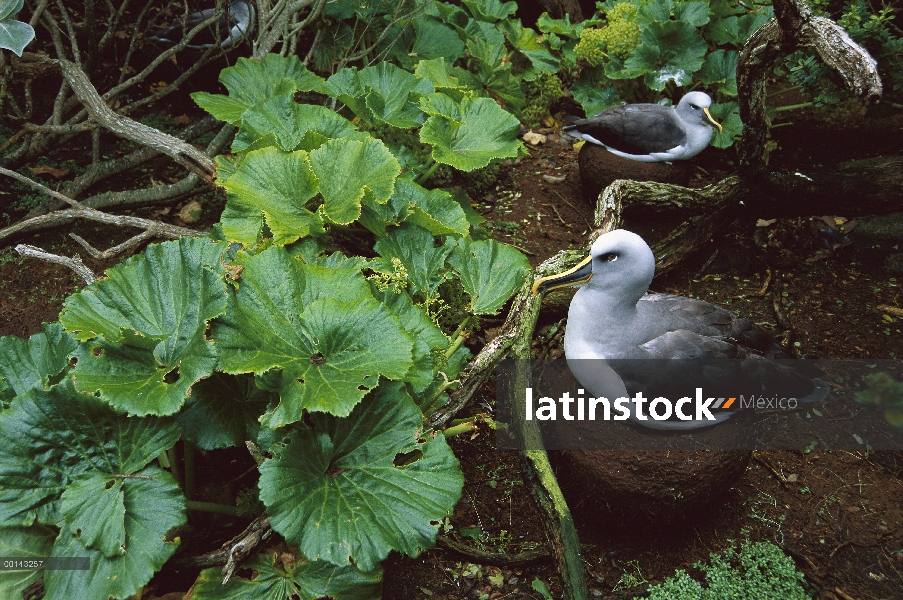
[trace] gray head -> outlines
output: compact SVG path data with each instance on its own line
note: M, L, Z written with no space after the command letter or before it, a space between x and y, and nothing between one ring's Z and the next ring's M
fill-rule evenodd
M717 129L721 132L723 128L713 118L708 110L712 103L711 97L704 93L697 91L686 93L677 104L676 110L681 119L685 121L694 123L699 122Z
M532 289L537 293L555 288L582 284L585 289L603 293L619 304L635 304L647 291L655 273L655 257L646 242L637 234L624 230L616 230L600 236L593 244L589 256L574 268L563 273L537 279Z

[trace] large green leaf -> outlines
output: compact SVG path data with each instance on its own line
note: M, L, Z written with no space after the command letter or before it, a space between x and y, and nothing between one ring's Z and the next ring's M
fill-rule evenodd
M728 96L737 96L736 72L738 64L739 54L736 50L717 50L707 55L704 63L697 76L699 80L708 85L718 83L718 92Z
M413 363L404 380L410 383L414 392L418 394L428 387L434 380L436 373L433 356L433 351L445 351L449 346L449 341L432 319L426 315L421 307L413 304L411 296L407 292L388 289L381 291L377 290L373 293L378 299L389 307L393 313L399 317L405 330L410 334L414 341L413 354Z
M322 220L318 214L305 208L305 204L314 197L319 189L320 184L311 167L308 153L302 150L287 153L272 147L249 152L236 171L224 184L228 194L226 207L221 218L224 234L230 239L249 245L257 244L262 239L264 223L268 227L276 244L288 244L312 233L323 233Z
M107 478L122 491L122 528L124 532L123 552L109 558L98 549L87 545L85 531L64 523L50 556L61 558L89 557L89 570L62 570L48 571L45 575L46 600L94 599L109 598L126 599L141 589L172 555L179 545L179 540L169 538L172 530L185 524L185 501L178 486L168 472L150 465L126 478ZM105 514L103 518L110 518L111 512ZM109 528L109 523L100 526Z
M275 554L256 555L241 567L256 570L256 576L250 580L233 577L226 586L222 585L221 569L213 568L202 571L193 589L192 600L283 600L296 596L302 600L316 600L326 597L344 600L381 600L383 572L381 565L368 573L363 573L353 565L337 566L324 561L310 561L302 560L294 564L280 564Z
M366 393L377 384L380 375L394 379L402 378L410 368L412 341L397 318L371 296L367 282L358 270L305 265L289 256L284 249L275 247L246 260L234 308L214 324L213 334L224 370L231 373L251 372L261 374L272 369L282 369L280 404L263 418L264 425L274 428L299 420L303 410L327 412L342 416L347 415Z
M258 418L264 413L268 405L275 400L274 394L258 388L251 376L234 376L216 372L211 377L200 382L192 388L192 394L179 414L176 422L183 430L183 439L191 442L203 450L209 450L243 445L245 441L256 439L259 428Z
M358 74L360 82L368 91L365 99L366 105L372 115L379 121L399 128L411 128L420 126L423 122L424 116L418 106L419 98L434 92L434 87L429 80L420 78L387 62L382 62L375 66L364 68Z
M392 195L395 180L402 171L399 162L380 140L371 139L363 142L347 139L330 140L310 153L310 162L314 173L319 181L319 190L324 199L324 213L332 221L339 224L347 224L357 219L361 211L361 201L365 196L380 204L385 203Z
M422 15L415 19L413 25L415 36L415 40L408 56L408 60L403 60L403 64L407 68L413 67L417 61L430 60L442 60L447 58L449 63L453 63L465 55L464 43L454 29L440 20L428 15Z
M700 27L707 24L710 20L709 13L709 1L685 1L677 3L674 8L674 15L676 20L685 22L695 27Z
M205 92L195 92L190 96L197 104L218 119L237 125L241 122L242 115L249 107L262 104L275 97L300 91L320 90L324 84L324 80L306 69L297 56L283 57L278 54L270 53L261 61L244 58L239 58L234 66L221 70L219 79L229 92L228 96L212 94Z
M742 135L743 124L740 117L738 104L735 102L728 102L724 103L715 103L709 108L712 115L722 126L722 132L716 131L713 136L712 145L717 148L725 148L729 147L734 143L735 139Z
M495 314L522 283L530 267L528 259L516 249L492 240L478 241L474 242L467 238L460 238L448 262L458 272L461 283L471 298L471 312L478 314Z
M517 9L517 3L512 1L510 2L502 2L499 0L463 0L463 3L467 8L473 17L481 21L493 23L507 18L515 13Z
M233 152L243 152L252 147L256 148L261 147L261 139L269 135L283 151L291 151L302 148L309 151L320 144L310 147L305 142L305 138L310 139L317 133L321 139L345 138L361 140L370 139L367 134L357 131L349 121L326 107L295 102L292 95L283 95L272 99L261 105L251 107L244 114L241 127L232 145Z
M635 76L642 75L647 86L661 92L669 81L674 81L677 86L685 86L692 82L692 74L701 68L708 47L696 28L688 23L676 21L652 22L642 30L640 44L625 62L624 67Z
M125 553L125 508L124 501L125 491L124 480L112 478L107 474L96 472L85 472L66 488L61 497L60 512L64 520L71 530L77 532L82 543L87 547L96 549L106 557L114 557Z
M420 131L420 140L433 146L432 155L434 160L454 167L463 171L470 171L487 166L493 159L512 158L517 156L523 144L516 138L521 126L516 117L500 108L496 102L488 98L464 99L460 104L457 116L434 114L427 119Z
M77 392L68 378L49 391L33 390L16 397L9 410L0 413L0 522L11 525L30 525L36 519L45 524L57 524L61 521L60 498L66 488L78 479L99 474L112 480L114 475L127 484L137 481L124 477L137 473L161 452L172 446L179 439L180 431L171 419L137 418L117 414L98 398ZM126 550L131 549L126 539Z
M54 529L40 525L36 525L28 527L0 527L0 556L27 559L37 559L49 556L57 533ZM22 592L34 582L43 577L44 572L39 570L25 570L21 571L5 570L0 570L0 598L9 599L19 599L23 597Z
M436 89L442 91L456 101L460 101L467 93L472 93L480 84L471 73L463 69L452 66L441 57L436 59L426 60L420 60L415 69L416 76L430 80ZM425 110L423 102L421 102L421 110Z
M581 104L587 117L595 115L610 107L621 103L620 92L605 75L603 67L585 67L581 72L580 77L572 85L570 89L573 98Z
M412 209L406 220L422 227L434 235L442 235L451 234L466 235L469 230L469 224L462 208L447 191L436 189L428 190L408 180L397 180L392 202L403 202Z
M499 23L499 27L503 30L508 40L516 50L525 56L530 62L531 67L521 75L526 80L533 80L542 73L557 73L561 60L553 55L544 39L543 35L528 27L522 27L519 19L509 19Z
M438 287L444 280L445 259L452 252L453 241L449 240L441 246L436 246L433 234L418 225L406 223L390 231L376 242L374 249L382 258L371 261L370 266L375 270L389 274L395 270L392 264L392 258L399 259L406 269L408 278L412 285L412 293L420 295L423 300L431 299L435 294Z
M399 382L385 382L344 420L321 414L312 415L313 426L299 425L284 445L273 446L274 457L261 465L260 496L267 508L271 525L306 556L340 565L354 564L364 571L372 570L393 549L413 557L434 545L439 522L450 514L461 493L463 478L457 461L442 435L418 439L422 432L422 415Z
M43 323L43 332L35 334L27 340L12 336L0 337L0 380L5 380L15 395L31 389L42 389L66 367L69 357L76 349L78 345L74 338L63 330L59 323L55 322L51 324Z
M738 16L729 16L715 20L706 27L706 37L720 45L732 44L738 48L742 47L756 30L770 20L773 15L770 10L759 14L750 14Z
M226 286L216 270L221 270L220 257L226 246L223 242L188 237L151 246L144 252L107 271L107 276L68 298L60 315L61 324L79 340L92 340L75 351L78 362L73 372L78 390L90 392L100 391L102 398L118 409L140 416L149 414L168 415L178 411L196 381L209 375L216 366L216 352L205 336L207 322L226 311Z

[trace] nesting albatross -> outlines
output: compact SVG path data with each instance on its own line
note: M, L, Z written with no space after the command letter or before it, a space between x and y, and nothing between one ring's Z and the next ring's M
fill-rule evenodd
M676 107L668 107L656 104L633 104L611 107L590 118L578 120L562 129L569 134L602 146L617 156L640 162L666 162L689 159L697 155L709 145L714 127L722 132L722 127L712 117L708 109L713 101L706 93L694 91L684 95Z
M244 37L252 32L254 27L255 10L248 0L229 0L226 12L206 30L199 33L186 48L195 49L206 49L220 43L221 48L226 49L238 44ZM209 8L191 14L168 27L149 35L147 39L159 43L172 46L180 42L185 34L216 14L217 8Z
M830 390L820 379L801 374L808 361L794 361L796 369L777 362L780 358L790 358L770 336L750 321L707 302L670 294L647 293L655 271L655 261L652 251L640 236L624 230L615 230L600 237L592 246L590 256L572 269L563 273L537 279L533 287L534 294L561 287L583 284L570 303L564 346L569 368L586 391L600 398L630 397L624 379L605 362L620 359L694 359L673 363L680 369L714 359L745 359L723 362L732 366L741 365L742 372L730 371L727 383L742 380L760 386L759 391L790 390L798 402L816 402L825 398ZM630 420L647 427L663 430L696 429L728 420L735 412L718 412L715 421L658 421L638 418L635 409ZM665 362L648 363L659 371ZM748 392L748 387L731 395ZM630 364L642 364L644 360L635 360ZM713 370L705 366L707 376Z

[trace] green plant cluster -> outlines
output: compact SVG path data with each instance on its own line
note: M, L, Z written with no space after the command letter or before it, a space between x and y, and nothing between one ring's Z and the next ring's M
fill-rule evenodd
M192 468L179 469L177 443L187 457L193 447L209 452L253 442L259 475L256 493L272 527L303 555L289 566L270 554L252 558L253 580L235 576L225 588L218 569L203 570L194 588L194 598L330 597L372 599L382 595L382 562L391 550L414 556L433 546L438 529L458 501L464 483L461 469L442 433L424 429L424 419L446 401L471 353L462 343L480 315L497 314L528 275L529 263L516 248L471 236L478 219L464 196L422 185L440 165L469 173L523 152L517 119L473 88L449 84L453 75L444 59L420 60L411 72L391 64L343 69L326 80L307 70L298 58L273 54L258 62L241 58L219 76L229 95L193 94L197 104L237 128L231 154L218 157L217 182L227 190L226 207L210 238L188 238L152 245L65 300L60 319L29 339L0 337L0 554L11 556L90 557L88 571L48 571L43 578L47 599L121 600L137 593L177 550L189 509L244 515L258 506L252 490L242 492L242 506L211 506L190 497ZM422 163L399 136L388 144L354 123L417 131L417 140L431 149ZM42 572L1 571L0 598L18 597ZM349 235L374 242L365 255L349 256L332 250L335 238ZM298 92L318 91L345 106L342 115L321 105L297 103Z
M629 2L620 2L605 12L606 25L598 29L584 29L581 34L580 41L574 49L578 58L586 61L593 66L600 66L609 55L622 59L627 59L640 43L640 26L636 23L637 13L637 6Z
M744 542L739 549L732 547L720 554L712 553L708 563L696 563L693 567L705 573L705 585L693 580L684 570L678 570L673 577L660 584L651 586L648 600L722 600L728 598L740 598L752 600L809 600L813 597L804 584L804 577L796 568L792 560L777 546L769 542Z
M561 79L557 75L544 73L534 81L524 81L524 89L527 103L521 114L521 122L528 128L540 127L541 119L548 114L551 106L564 95Z

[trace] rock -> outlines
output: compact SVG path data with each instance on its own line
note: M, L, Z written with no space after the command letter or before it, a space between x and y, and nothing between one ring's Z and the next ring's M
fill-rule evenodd
M858 220L860 224L848 235L855 243L857 249L862 253L865 264L883 265L885 271L892 273L903 273L903 216L903 212L864 217Z
M585 142L578 155L578 161L584 198L594 206L600 192L617 179L628 179L638 181L652 181L687 186L695 164L693 161L676 161L672 164L661 162L647 163L630 160L615 155L598 145Z
M203 210L202 205L197 200L192 200L183 206L181 210L179 211L178 216L185 224L192 224L198 221Z
M724 499L730 489L743 475L752 456L751 443L742 433L751 431L741 411L727 422L712 428L666 435L641 428L605 428L605 447L642 447L642 450L575 450L549 452L561 487L578 527L626 527L632 530L698 520L701 510ZM695 450L691 448L737 448L728 450Z

